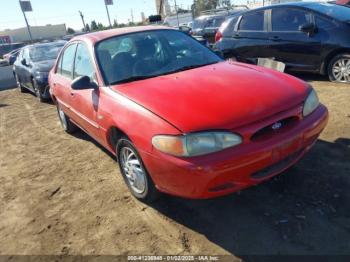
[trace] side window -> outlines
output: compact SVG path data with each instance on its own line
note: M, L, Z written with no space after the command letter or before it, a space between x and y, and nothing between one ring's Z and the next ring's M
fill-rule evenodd
M62 74L62 67L63 53L60 57L58 62L57 65L56 73L58 74Z
M237 16L233 18L230 23L230 30L233 31L236 29L236 25L239 19L239 16Z
M272 9L272 31L299 31L299 27L305 24L310 23L310 14L307 12L302 10L287 8L274 8L276 9Z
M243 16L240 23L239 28L239 30L244 31L264 31L264 11L259 11L257 12L249 13Z
M29 49L27 48L26 47L23 51L23 55L22 53L23 59L25 59L28 63L30 59L29 54Z
M88 76L92 79L96 80L94 67L88 50L83 44L79 44L77 48L75 61L74 72L73 77L74 79L81 76Z
M23 50L25 49L21 49L19 52L18 57L18 61L21 61L23 57Z
M317 26L319 30L329 30L334 28L335 27L336 27L335 23L332 22L332 21L325 18L319 17L320 16L315 16L315 21Z
M72 44L65 49L63 54L61 58L62 59L61 68L60 68L62 76L64 76L70 78L72 77L72 73L75 55L76 49L76 44Z

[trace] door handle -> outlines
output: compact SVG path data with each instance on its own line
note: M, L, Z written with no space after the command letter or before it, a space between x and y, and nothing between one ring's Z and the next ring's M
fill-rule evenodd
M240 37L239 33L235 33L234 36L234 38L239 38Z
M274 37L270 37L269 40L276 41L280 41L281 39L277 36L272 36Z
M73 96L76 94L72 92L71 93L70 91L70 95Z

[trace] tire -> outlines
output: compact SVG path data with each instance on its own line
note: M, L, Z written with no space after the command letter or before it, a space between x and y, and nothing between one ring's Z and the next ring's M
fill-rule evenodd
M14 75L16 82L18 90L22 93L25 93L26 91L26 90L22 85L19 80L19 78L17 74L15 72Z
M40 89L38 85L34 79L33 78L32 83L35 94L39 101L40 102L47 102L47 99L43 97L42 91Z
M123 138L118 141L116 148L118 164L119 164L120 171L130 191L135 198L143 202L147 203L151 203L158 199L160 195L146 169L141 158L132 142L127 138ZM135 172L136 169L139 172Z
M66 133L71 134L77 131L78 129L78 128L75 124L71 122L69 118L63 111L60 107L58 103L57 104L57 108L58 116L60 120L61 125L65 132L68 132Z
M330 81L334 82L345 83L350 83L350 54L340 54L336 56L330 61L330 62L328 66L328 74Z

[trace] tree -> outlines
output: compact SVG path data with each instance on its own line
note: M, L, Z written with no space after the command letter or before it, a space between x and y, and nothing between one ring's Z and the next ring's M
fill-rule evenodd
M194 4L192 6L192 12L194 16L196 16L200 15L201 12L204 11L217 8L220 0L194 0Z
M113 28L117 28L118 26L117 20L115 19L114 18L113 27Z
M231 1L229 0L220 0L219 2L219 6L222 7L230 8L231 6Z
M99 31L106 29L105 28L102 23L98 23L97 26Z
M91 31L97 31L98 29L98 28L97 24L95 20L94 19L91 23Z
M69 27L67 29L67 33L70 34L75 34L76 33L75 30Z
M90 28L89 24L86 24L85 29L82 30L85 32L90 32Z

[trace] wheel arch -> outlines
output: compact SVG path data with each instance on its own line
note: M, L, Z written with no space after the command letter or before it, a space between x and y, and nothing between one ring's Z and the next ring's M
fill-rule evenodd
M119 140L124 137L128 138L131 141L130 137L121 129L115 125L112 125L108 130L107 135L107 139L109 147L113 150L113 151L117 156L116 147L116 146Z
M346 53L350 54L350 48L341 48L334 50L327 55L323 61L321 65L320 72L323 75L327 75L328 73L328 68L329 64L334 57L340 54Z

